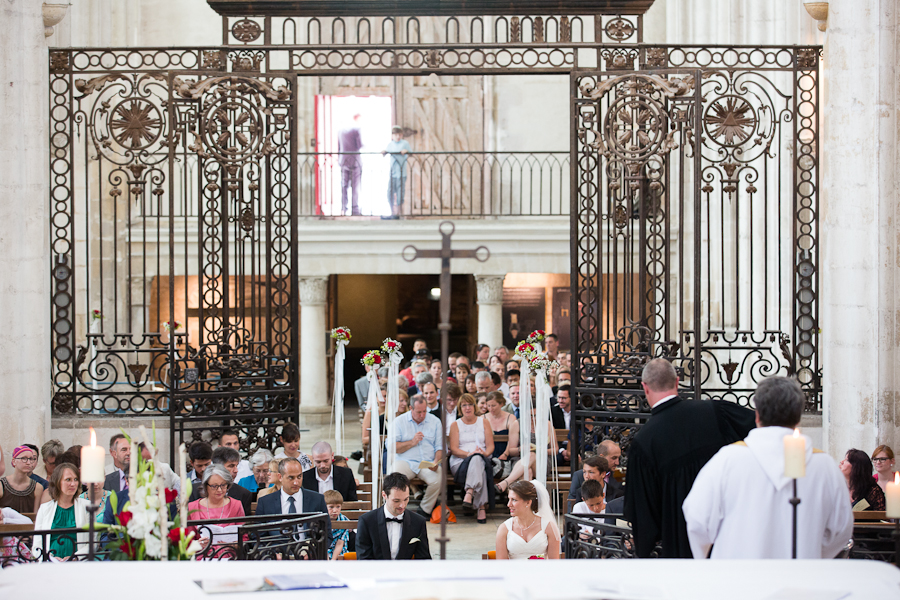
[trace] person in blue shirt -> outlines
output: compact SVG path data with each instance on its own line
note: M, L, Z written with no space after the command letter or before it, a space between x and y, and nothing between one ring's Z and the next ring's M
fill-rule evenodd
M399 472L408 478L419 477L426 485L426 491L419 508L420 515L430 518L440 490L443 428L440 420L428 413L427 404L423 396L414 396L409 411L398 416L394 423L394 442L396 446L396 460L390 467L390 472ZM426 465L419 466L422 462L433 463L430 467Z
M404 199L404 192L407 175L407 166L408 154L412 151L409 143L403 139L403 131L401 127L395 125L392 129L392 140L381 154L390 156L390 173L388 197L392 213L391 219L398 219Z

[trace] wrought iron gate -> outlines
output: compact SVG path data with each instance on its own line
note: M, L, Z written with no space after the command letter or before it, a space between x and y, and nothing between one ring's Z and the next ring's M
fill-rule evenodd
M796 375L809 396L807 411L820 410L821 378L818 356L818 160L818 48L734 48L635 47L617 49L604 71L573 71L572 190L572 325L577 345L573 352L576 421L581 432L581 453L588 452L604 437L616 439L625 447L650 412L639 383L641 368L652 357L667 357L677 366L684 396L726 399L751 407L755 385L766 375ZM642 71L623 71L620 66L638 63Z

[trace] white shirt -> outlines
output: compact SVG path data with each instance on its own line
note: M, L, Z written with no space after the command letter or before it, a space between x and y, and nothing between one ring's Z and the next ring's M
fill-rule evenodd
M672 399L677 397L677 394L674 394L667 396L658 401L652 408L655 408Z
M598 513L593 513L588 506L586 502L582 501L575 504L570 514L582 515L601 514L605 513L605 508ZM580 526L581 533L590 535L592 532L592 528L588 526L584 525ZM598 519L597 523L604 522L599 520Z
M570 411L568 412L563 409L561 409L564 416L565 424L567 430L570 429L571 416L571 412Z
M333 466L327 478L323 480L319 475L318 470L315 471L316 475L316 479L318 484L318 493L323 494L327 491L333 490Z
M386 527L390 545L391 556L391 560L396 559L399 549L402 533L402 523L390 522L386 522ZM403 518L402 516L396 517L390 512L386 504L383 508L385 517L386 519Z
M238 470L235 482L236 483L245 478L249 476L253 476L253 472L248 460L241 460L238 466Z
M288 499L289 498L293 497L295 501L294 505L295 509L298 514L303 512L303 506L302 489L292 496L288 495L283 488L280 492L281 496L281 500L282 514L288 514L291 505Z

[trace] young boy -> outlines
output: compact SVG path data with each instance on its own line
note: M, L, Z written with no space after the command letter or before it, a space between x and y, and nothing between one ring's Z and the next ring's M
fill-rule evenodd
M328 552L329 560L335 560L347 550L349 539L350 529L338 529L332 528L332 540ZM329 490L324 493L324 497L328 512L332 521L350 521L345 516L341 514L343 499L342 495L337 490Z
M281 434L278 438L283 447L275 454L275 459L291 457L300 461L304 472L313 468L313 463L310 457L299 450L300 440L300 433L299 428L294 424L289 422L283 425Z
M583 501L576 503L572 510L572 514L577 515L599 514L605 512L606 504L603 497L604 491L603 484L599 481L591 479L584 481L581 489ZM586 539L591 533L591 528L587 526L581 526L581 536Z

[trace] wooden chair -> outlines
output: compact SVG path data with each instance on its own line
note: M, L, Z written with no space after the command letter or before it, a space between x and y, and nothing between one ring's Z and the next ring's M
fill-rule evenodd
M853 514L854 518L854 522L861 522L882 521L887 519L885 511L854 511Z
M34 523L30 524L0 524L0 532L6 532L13 531L17 532L24 531L34 531Z

